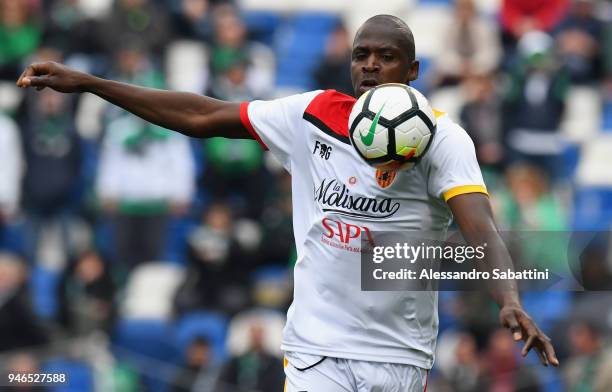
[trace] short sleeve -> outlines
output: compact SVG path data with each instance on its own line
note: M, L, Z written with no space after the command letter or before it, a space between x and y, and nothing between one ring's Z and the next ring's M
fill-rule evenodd
M279 99L267 101L259 100L241 104L240 111L241 120L244 126L265 150L269 150L281 163L287 170L291 170L290 156L293 150L293 143L295 136L303 121L303 114L310 101L322 91L315 91L306 93L294 95Z
M456 124L452 124L434 136L434 143L427 155L427 160L429 165L428 182L429 193L436 198L442 198L446 201L461 194L472 193L479 193L488 194L476 157L474 145L468 134Z

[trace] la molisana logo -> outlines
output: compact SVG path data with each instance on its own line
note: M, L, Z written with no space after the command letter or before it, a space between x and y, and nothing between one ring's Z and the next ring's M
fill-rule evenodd
M381 219L391 217L397 212L400 207L400 203L390 198L376 198L352 194L348 187L341 182L335 179L323 179L319 185L314 187L314 199L321 205L324 212L331 212L347 216L369 218L377 218Z

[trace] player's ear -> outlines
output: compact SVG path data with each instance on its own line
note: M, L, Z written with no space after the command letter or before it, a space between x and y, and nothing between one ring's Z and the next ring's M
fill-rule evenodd
M419 62L418 60L414 60L411 64L409 69L408 76L408 82L413 81L417 79L418 78L419 70Z

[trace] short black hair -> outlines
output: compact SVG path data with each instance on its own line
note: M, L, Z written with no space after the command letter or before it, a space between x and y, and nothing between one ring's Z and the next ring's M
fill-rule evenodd
M386 26L390 26L396 30L400 39L399 45L406 51L410 58L415 59L415 43L413 33L407 24L400 18L396 16L387 14L380 14L371 17L364 22L360 29L360 30L369 23L380 24Z

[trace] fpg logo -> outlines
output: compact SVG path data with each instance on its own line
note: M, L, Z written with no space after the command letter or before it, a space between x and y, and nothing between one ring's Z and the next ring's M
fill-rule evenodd
M371 243L373 243L373 239L367 226L360 226L332 219L326 217L322 219L322 224L325 230L323 234L326 238L333 239L335 236L342 244L348 244L353 239L359 239L362 234L366 236L367 240Z

